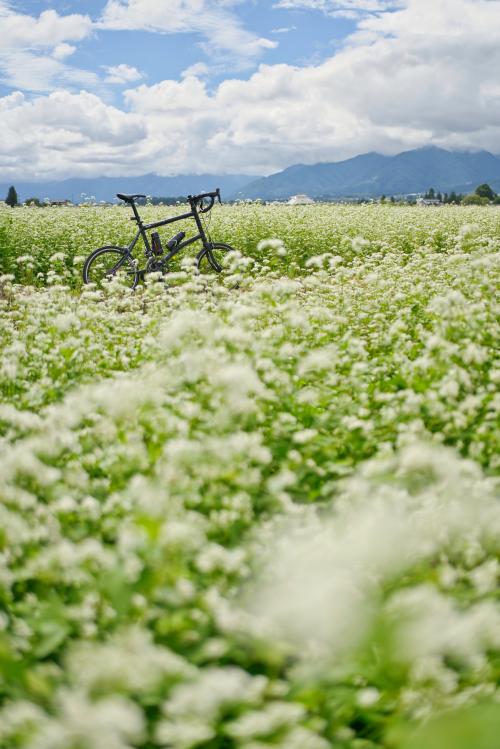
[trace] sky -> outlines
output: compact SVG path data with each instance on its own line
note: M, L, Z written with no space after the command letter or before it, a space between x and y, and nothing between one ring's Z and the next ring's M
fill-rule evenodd
M0 0L0 180L46 180L80 176L209 173L269 174L293 164L335 161L371 151L390 154L430 144L455 149L486 149L500 155L500 0L239 0Z

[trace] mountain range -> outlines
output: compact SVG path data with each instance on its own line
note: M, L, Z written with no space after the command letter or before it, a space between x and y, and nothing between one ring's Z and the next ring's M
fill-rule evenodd
M47 198L51 200L70 200L75 203L80 203L92 197L96 202L105 201L116 202L116 193L137 193L161 197L176 197L213 190L217 187L221 187L222 197L232 195L256 178L248 175L216 175L210 174L192 175L160 176L153 173L141 176L124 177L71 178L60 181L36 182L13 181L8 182L0 181L0 200L4 198L10 185L14 183L20 203L37 196L42 202Z
M405 195L424 192L432 187L443 192L471 192L481 183L488 182L495 189L500 190L500 158L486 151L471 152L463 151L450 151L435 147L426 147L401 153L395 156L387 156L372 152L339 162L310 165L295 165L275 174L254 181L239 191L238 197L248 199L262 198L268 200L282 200L303 192L313 198L370 197L385 195Z
M296 194L304 193L314 198L357 198L422 193L433 186L437 191L467 193L473 191L480 183L488 182L495 191L500 191L500 158L486 151L450 151L432 146L404 152L394 156L388 156L373 152L357 156L343 161L310 165L298 164L266 177L257 178L242 174L230 175L182 175L167 177L151 174L135 177L78 178L49 182L20 182L15 184L20 202L32 197L55 200L69 199L76 203L82 202L86 196L93 196L96 201L115 201L117 192L142 193L157 197L175 197L214 189L220 186L223 199L246 199L285 200ZM6 194L10 183L0 183L0 197Z

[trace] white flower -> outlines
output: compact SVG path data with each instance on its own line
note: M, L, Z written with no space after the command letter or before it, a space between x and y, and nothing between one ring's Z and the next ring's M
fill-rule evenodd
M473 530L476 539L491 537L500 526L500 508L494 499L493 488L481 482L477 467L456 457L449 450L415 445L403 450L400 456L372 460L360 468L357 475L346 481L343 492L337 497L331 518L323 514L320 522L313 513L299 522L288 524L269 546L270 568L265 580L257 587L251 610L267 621L274 623L284 635L305 647L323 645L335 653L355 647L368 624L378 581L393 576L451 546ZM446 621L439 621L436 648L441 636L444 645L451 641ZM396 483L387 485L380 478L392 474ZM418 629L411 643L425 642ZM429 632L434 630L432 615L428 624ZM461 635L456 647L460 648L463 639ZM492 623L498 615L491 611ZM419 609L427 608L422 601ZM417 653L408 646L407 651Z
M65 253L61 252L56 252L50 257L50 261L51 263L55 263L63 261L67 258L66 257Z
M155 645L149 632L136 627L116 634L104 644L81 643L73 648L68 659L69 670L77 679L79 684L90 690L98 689L112 691L125 688L133 692L146 692L165 678L175 681L182 680L193 675L194 669L183 659L166 648Z
M357 253L361 253L365 249L370 246L370 241L360 236L357 236L351 240L351 244L353 252Z
M481 594L493 592L497 589L498 581L500 578L500 565L497 559L491 559L473 570L469 573L469 577L476 590Z
M257 246L257 250L260 252L264 250L269 249L273 250L280 256L286 256L286 250L283 242L281 239L272 238L266 239L260 241Z
M54 325L59 331L64 332L68 331L72 328L80 326L80 321L77 315L73 313L63 313L58 315L54 319Z
M176 721L183 720L189 721L196 720L202 720L208 723L216 718L221 708L241 704L254 704L259 701L267 682L265 677L252 677L244 671L234 667L229 667L224 669L209 668L201 672L195 682L179 686L174 689L170 698L164 705L165 714Z
M161 720L158 725L156 732L156 742L161 745L173 749L191 749L211 740L215 735L215 731L213 727L202 720L183 719L178 721Z
M369 687L361 690L357 693L356 697L356 701L358 705L362 707L367 708L374 706L380 699L380 694L379 690L373 687Z
M42 721L35 735L28 745L29 749L67 749L78 746L84 746L90 749L131 749L136 742L141 742L144 738L144 721L141 710L132 702L122 697L116 696L103 699L93 703L83 693L66 690L59 694L57 713L52 717L47 717Z
M458 236L460 240L473 235L480 231L479 225L474 223L470 224L463 224L459 231Z
M228 734L238 740L245 740L254 737L262 737L273 734L279 729L288 725L292 727L305 717L305 710L301 705L284 702L273 702L257 711L250 711L245 713L239 718L228 725L226 730Z
M318 433L316 429L305 429L298 431L293 434L293 441L297 444L304 444L311 441L316 437Z

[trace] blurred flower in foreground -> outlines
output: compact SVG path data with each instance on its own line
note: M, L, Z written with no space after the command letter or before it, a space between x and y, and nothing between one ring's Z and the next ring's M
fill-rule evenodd
M383 585L427 562L433 563L443 555L467 556L467 549L481 549L494 541L500 529L500 506L494 495L494 486L472 462L463 460L449 449L415 443L390 458L369 460L346 482L330 513L307 507L287 520L274 521L274 538L266 555L267 562L250 604L252 612L273 625L280 636L299 644L305 657L315 652L328 653L336 658L358 645L371 626L376 612L383 606L385 618L399 631L394 643L396 657L409 660L437 653L472 658L485 650L500 649L500 608L493 601L479 603L463 611L429 582L401 590L383 600Z

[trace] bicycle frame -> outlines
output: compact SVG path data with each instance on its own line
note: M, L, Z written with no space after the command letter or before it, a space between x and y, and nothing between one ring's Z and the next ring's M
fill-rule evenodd
M145 253L147 258L154 257L146 232L178 221L194 218L199 233L175 246L167 255L161 258L161 262L165 263L172 259L177 253L189 245L201 240L203 244L203 248L202 252L209 250L207 236L195 206L190 212L149 224L144 224L141 219L134 201L131 205L134 215L132 220L136 220L138 226L138 230L133 240L126 248L127 256L131 255L134 248L141 237L145 246Z

